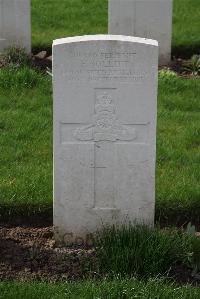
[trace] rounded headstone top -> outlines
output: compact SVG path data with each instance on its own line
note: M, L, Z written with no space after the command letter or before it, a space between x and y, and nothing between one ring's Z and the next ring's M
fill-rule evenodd
M158 46L158 42L156 40L143 38L139 37L135 37L122 35L112 35L103 34L99 35L90 35L78 36L63 38L54 40L53 42L53 46L69 43L85 42L90 41L114 41L129 42L143 44L155 46Z

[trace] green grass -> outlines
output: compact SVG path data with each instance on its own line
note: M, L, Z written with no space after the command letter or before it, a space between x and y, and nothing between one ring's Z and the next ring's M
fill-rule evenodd
M180 54L188 58L192 56L195 52L200 54L200 36L199 32L200 24L200 0L174 0L173 28L172 43L172 50L175 55Z
M199 119L200 105L199 97L200 91L200 79L182 79L175 76L174 78L160 78L159 83L158 110L157 150L157 173L156 194L157 212L162 210L161 215L164 216L166 210L166 216L170 210L172 215L177 217L185 215L187 221L188 212L193 214L193 218L199 218L200 200L200 174L199 170L200 156L200 117Z
M6 204L16 213L21 210L34 213L34 210L39 211L40 209L52 204L52 113L51 78L44 75L32 69L25 67L21 69L0 69L0 105L1 109L0 124L1 137L0 142L1 151L0 160L1 165L0 172L0 182L1 206Z
M0 209L7 208L8 212L23 214L38 212L47 208L52 208L52 90L50 77L27 67L16 69L0 69L0 128L1 134L0 145L1 149L0 160L1 165L0 172ZM199 165L200 161L199 140L200 121L199 116L200 106L199 102L200 86L200 79L184 79L173 76L169 78L165 74L160 76L159 81L158 114L157 148L156 205L157 216L162 221L173 215L178 222L179 217L185 221L193 220L198 222L200 213L200 190L199 186L200 180Z
M157 228L153 229L145 226L131 226L115 227L104 228L97 236L95 244L96 248L97 259L99 263L100 272L115 277L119 275L122 277L131 276L137 277L141 279L153 277L157 277L161 275L165 275L178 264L184 265L186 267L196 268L197 272L200 271L200 241L197 237L184 233L179 230L167 230L163 231Z
M51 50L52 41L58 38L77 35L90 34L107 33L108 13L108 5L107 0L47 0L49 1L32 0L32 39L34 52L40 49L46 49ZM200 22L200 0L174 0L173 23L173 31L172 44L173 54L182 54L188 57L195 53L199 53L200 49L200 36L199 32Z
M23 283L11 282L0 282L0 299L22 299L20 298L28 299L61 299L65 298L70 299L136 299L134 298L143 299L195 299L200 298L200 289L189 286L182 287L178 287L174 285L165 284L163 280L150 280L146 283L135 280L124 280L116 279L113 281L108 281L106 280L97 282L88 281L77 283L41 283L33 282L29 283L21 282Z
M80 35L89 34L97 34L106 33L107 29L107 0L52 0L44 1L32 0L32 35L33 49L51 49L52 41L55 39L68 36Z

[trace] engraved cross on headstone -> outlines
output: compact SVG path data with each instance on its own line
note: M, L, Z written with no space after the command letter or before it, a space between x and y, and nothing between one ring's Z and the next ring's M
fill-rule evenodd
M114 171L116 162L115 145L113 142L120 141L133 141L136 137L136 133L135 129L129 126L120 124L119 120L117 118L116 113L116 109L111 95L107 92L101 92L97 97L95 105L95 111L92 124L76 129L74 133L74 137L78 140L83 141L94 141L94 165L90 166L94 169L94 208L109 208L114 209L115 207L114 199L115 195L114 178Z

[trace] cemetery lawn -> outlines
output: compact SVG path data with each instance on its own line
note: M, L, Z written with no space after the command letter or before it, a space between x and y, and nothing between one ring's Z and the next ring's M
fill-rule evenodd
M39 72L24 66L21 70L7 69L0 69L0 129L1 133L0 144L1 150L0 159L1 163L0 174L0 215L7 213L16 214L23 214L27 211L26 215L37 213L52 205L52 101L51 80L50 76L46 76Z
M34 52L36 52L40 49L45 49L51 51L51 47L53 39L69 36L89 34L98 34L107 33L108 13L108 4L107 0L61 0L57 1L53 0L44 1L36 0L32 0L32 39ZM200 0L174 0L173 26L172 47L172 54L190 57L195 53L199 53L200 45L199 25L200 21Z
M52 97L51 76L25 66L18 69L0 68L0 129L1 133L0 144L1 149L0 158L0 218L13 220L17 215L21 217L43 214L51 216L52 210L52 110ZM200 215L200 174L199 170L200 156L199 146L200 126L199 112L200 108L199 100L200 88L200 82L198 78L185 79L177 76L173 73L162 72L159 77L158 114L157 147L156 201L156 218L162 222L178 224L192 220L198 224Z
M116 279L112 281L107 280L92 282L93 281L88 281L72 283L56 283L34 282L26 283L28 282L0 282L0 289L1 299L19 299L23 298L28 299L46 299L48 293L48 299L59 299L63 298L72 299L96 299L94 298L103 299L131 299L135 298L146 299L153 299L157 298L162 299L195 299L200 298L200 289L189 286L182 287L170 284L164 283L164 281L156 279L149 280L148 282L140 282L134 279L126 280Z

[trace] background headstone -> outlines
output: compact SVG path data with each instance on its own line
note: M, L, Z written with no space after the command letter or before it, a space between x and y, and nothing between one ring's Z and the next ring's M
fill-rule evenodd
M120 34L154 39L159 42L159 65L165 65L169 64L171 57L171 43L172 21L172 0L109 0L109 34Z
M31 52L31 13L30 0L0 0L0 53L6 48L11 46L15 46L25 48L26 52L29 53Z
M152 224L154 220L154 210L156 139L156 108L157 86L158 50L157 42L152 40L121 36L98 35L94 36L75 37L56 40L53 44L53 82L54 104L54 222L57 240L70 244L87 240L88 235L103 225L110 224L125 223L126 221L141 222Z

